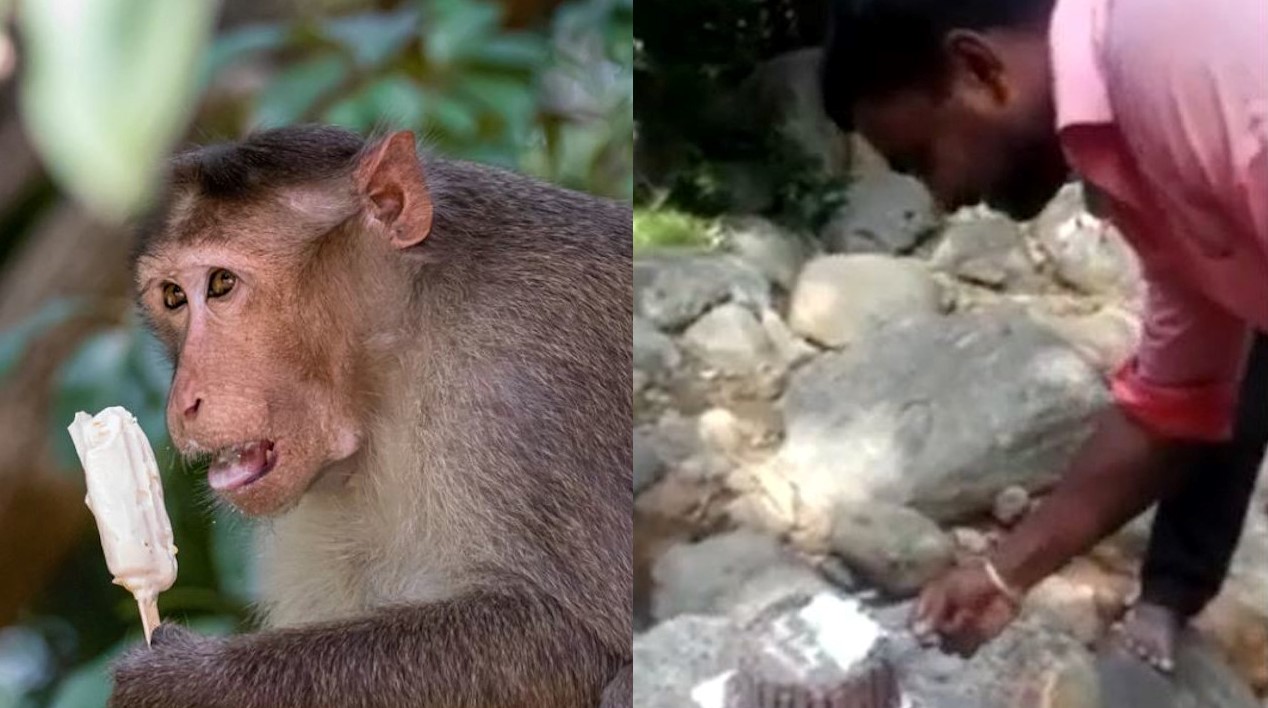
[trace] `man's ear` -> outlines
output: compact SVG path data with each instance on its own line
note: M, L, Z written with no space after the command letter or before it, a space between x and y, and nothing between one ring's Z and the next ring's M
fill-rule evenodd
M355 179L369 219L390 235L392 245L398 248L405 248L421 242L428 236L432 224L433 206L418 155L413 134L408 131L399 131L371 146L356 169Z

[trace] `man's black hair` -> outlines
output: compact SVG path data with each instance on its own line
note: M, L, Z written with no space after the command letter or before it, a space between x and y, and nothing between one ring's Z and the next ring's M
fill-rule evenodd
M954 29L986 30L992 28L1025 26L1046 18L1052 11L1056 0L831 0L832 8L829 31L821 68L822 94L827 115L844 130L851 130L853 106L859 99L883 97L900 89L935 85L943 76L945 54L942 45L945 36Z

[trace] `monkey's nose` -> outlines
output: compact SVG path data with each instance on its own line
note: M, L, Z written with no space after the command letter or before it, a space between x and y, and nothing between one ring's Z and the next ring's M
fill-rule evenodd
M197 413L201 405L202 399L200 398L195 398L192 403L184 411L184 417L187 419L193 419Z

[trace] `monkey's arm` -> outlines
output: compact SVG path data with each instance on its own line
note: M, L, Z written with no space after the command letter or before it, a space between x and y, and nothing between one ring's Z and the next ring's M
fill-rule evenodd
M616 674L625 659L616 656L550 602L523 595L477 593L438 603L390 610L363 619L219 639L204 638L174 627L161 626L152 649L139 648L125 657L117 667L112 708L191 708L200 707L271 708L341 706L598 706L606 681Z

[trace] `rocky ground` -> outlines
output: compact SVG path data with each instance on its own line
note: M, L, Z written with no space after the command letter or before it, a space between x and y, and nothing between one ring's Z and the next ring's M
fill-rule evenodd
M733 664L733 632L758 610L788 595L826 591L863 599L899 635L909 600L925 580L955 561L981 553L1040 500L1108 400L1102 377L1127 356L1138 332L1138 267L1114 230L1086 213L1078 187L1067 187L1034 222L1020 224L977 208L941 219L923 189L906 178L877 169L853 183L847 204L820 234L790 234L755 216L722 221L714 250L640 252L636 257L634 343L636 562L635 704L642 707L696 706L691 689ZM1131 597L1149 519L1143 517L1036 589L1018 625L969 662L913 646L900 659L901 683L914 706L1165 706L1268 707L1268 526L1261 492L1229 584L1186 642L1175 681L1159 680L1140 667L1114 667L1092 650ZM1124 695L1116 682L1139 668L1142 674Z

